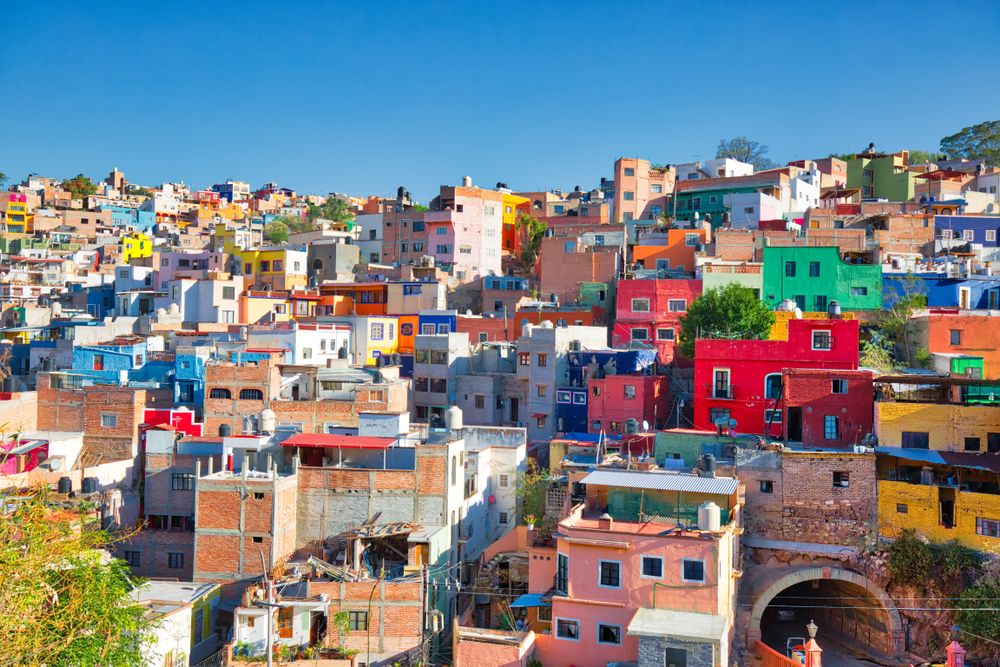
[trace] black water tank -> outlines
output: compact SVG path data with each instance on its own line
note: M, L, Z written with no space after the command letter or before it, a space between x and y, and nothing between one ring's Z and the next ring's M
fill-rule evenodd
M96 477L84 477L82 484L82 492L85 494L89 494L97 492L98 480Z
M230 424L223 424L219 426L219 437L228 437L230 434Z
M63 494L69 494L72 490L72 481L70 477L64 476L59 478L58 483L58 493Z

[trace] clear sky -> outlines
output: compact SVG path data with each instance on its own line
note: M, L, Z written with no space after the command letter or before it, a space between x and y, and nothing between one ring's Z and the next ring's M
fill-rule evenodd
M232 177L258 185L272 179L300 191L390 194L400 183L424 201L468 173L482 186L505 180L513 189L593 187L621 154L667 163L712 158L719 138L743 134L769 145L776 162L863 149L872 140L881 149L936 149L940 138L970 124L1000 117L1000 2L640 2L378 2L122 2L19 2L3 3L0 49L0 170L18 181L30 172L65 178L82 172L96 179L118 165L133 183L152 184L179 179L199 188Z

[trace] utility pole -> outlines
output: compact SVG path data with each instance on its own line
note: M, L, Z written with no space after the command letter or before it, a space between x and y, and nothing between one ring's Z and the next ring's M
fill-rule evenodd
M267 632L265 644L267 667L273 667L273 653L272 646L273 630L272 626L273 620L273 613L272 609L277 606L274 601L273 596L273 589L264 560L263 552L259 552L262 568L262 574L266 592L266 600L263 604L266 610L267 620Z

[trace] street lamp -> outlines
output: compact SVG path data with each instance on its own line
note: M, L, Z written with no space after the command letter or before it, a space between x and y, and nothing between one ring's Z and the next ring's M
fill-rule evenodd
M809 624L805 625L810 639L815 639L818 630L818 626L817 626L812 619Z

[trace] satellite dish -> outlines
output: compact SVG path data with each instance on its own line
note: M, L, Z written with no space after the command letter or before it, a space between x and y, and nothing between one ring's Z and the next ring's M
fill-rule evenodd
M642 423L642 427L644 432L647 432L649 429L649 424L647 420L643 420Z

